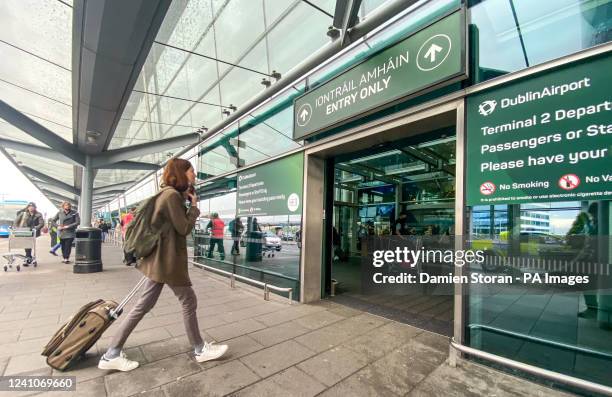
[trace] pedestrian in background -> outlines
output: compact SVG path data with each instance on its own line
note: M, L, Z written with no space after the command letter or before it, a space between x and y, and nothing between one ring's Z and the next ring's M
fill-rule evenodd
M70 262L69 260L72 248L73 241L76 236L76 230L80 222L79 214L73 210L71 204L68 202L63 202L60 210L52 220L57 223L63 259L62 262L66 264Z
M61 246L60 240L59 240L58 236L57 223L52 219L54 218L50 218L48 222L49 234L50 234L51 242L51 250L49 251L52 255L57 256L56 250L57 251Z
M215 245L217 245L221 261L225 259L225 252L223 244L224 232L225 225L217 213L212 213L211 219L206 228L211 234L210 243L208 251L208 258L213 258L213 254Z
M136 207L132 207L126 215L124 216L122 226L122 232L123 240L125 240L125 235L128 225L133 221L136 211ZM126 266L130 266L137 263L137 258L132 254L134 253L124 251L124 257L123 262Z
M240 255L239 244L240 238L244 230L244 226L239 217L234 218L229 224L229 229L232 235L233 243L231 251L232 255Z
M101 228L102 242L106 242L109 230L109 226L108 223L106 223L104 219L101 219L99 225L100 230Z
M17 216L14 223L15 227L20 228L24 228L33 229L36 237L39 237L42 229L44 225L44 220L42 214L37 211L36 203L30 202L27 207L17 212ZM28 266L33 261L32 254L32 249L25 249L26 262L22 266Z

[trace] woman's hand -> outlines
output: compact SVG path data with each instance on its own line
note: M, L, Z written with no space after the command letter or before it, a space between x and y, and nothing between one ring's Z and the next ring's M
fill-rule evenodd
M197 196L195 192L187 192L187 196L188 200L191 202L191 205L197 207L198 203Z

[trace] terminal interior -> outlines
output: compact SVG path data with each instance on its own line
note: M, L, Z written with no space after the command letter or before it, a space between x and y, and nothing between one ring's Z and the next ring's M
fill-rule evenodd
M362 274L362 255L368 255L365 240L371 238L391 236L401 212L407 213L407 232L410 237L448 235L454 235L455 173L456 139L454 126L411 137L397 140L354 153L344 154L333 158L333 215L331 235L331 252L329 256L333 294L339 301L349 304L370 306L371 311L378 312L449 335L452 329L453 309L453 296L425 290L410 292L400 296L363 294L361 290Z

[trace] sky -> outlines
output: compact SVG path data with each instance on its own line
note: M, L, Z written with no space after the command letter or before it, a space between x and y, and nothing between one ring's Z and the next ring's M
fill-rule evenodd
M37 205L37 209L47 218L55 214L58 210L4 155L0 152L0 169L2 173L0 185L0 201L7 200L23 200L29 202L33 202Z

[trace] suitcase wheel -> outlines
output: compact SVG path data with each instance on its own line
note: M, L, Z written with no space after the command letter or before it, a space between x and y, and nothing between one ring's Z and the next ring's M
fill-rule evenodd
M37 267L37 261L33 261L32 263L34 267Z
M80 327L82 328L83 327L86 325L86 322L84 321L80 323L79 326Z
M9 269L8 268L6 265L3 267L5 272Z
M20 269L20 265L17 265L16 268L16 269L19 273Z

